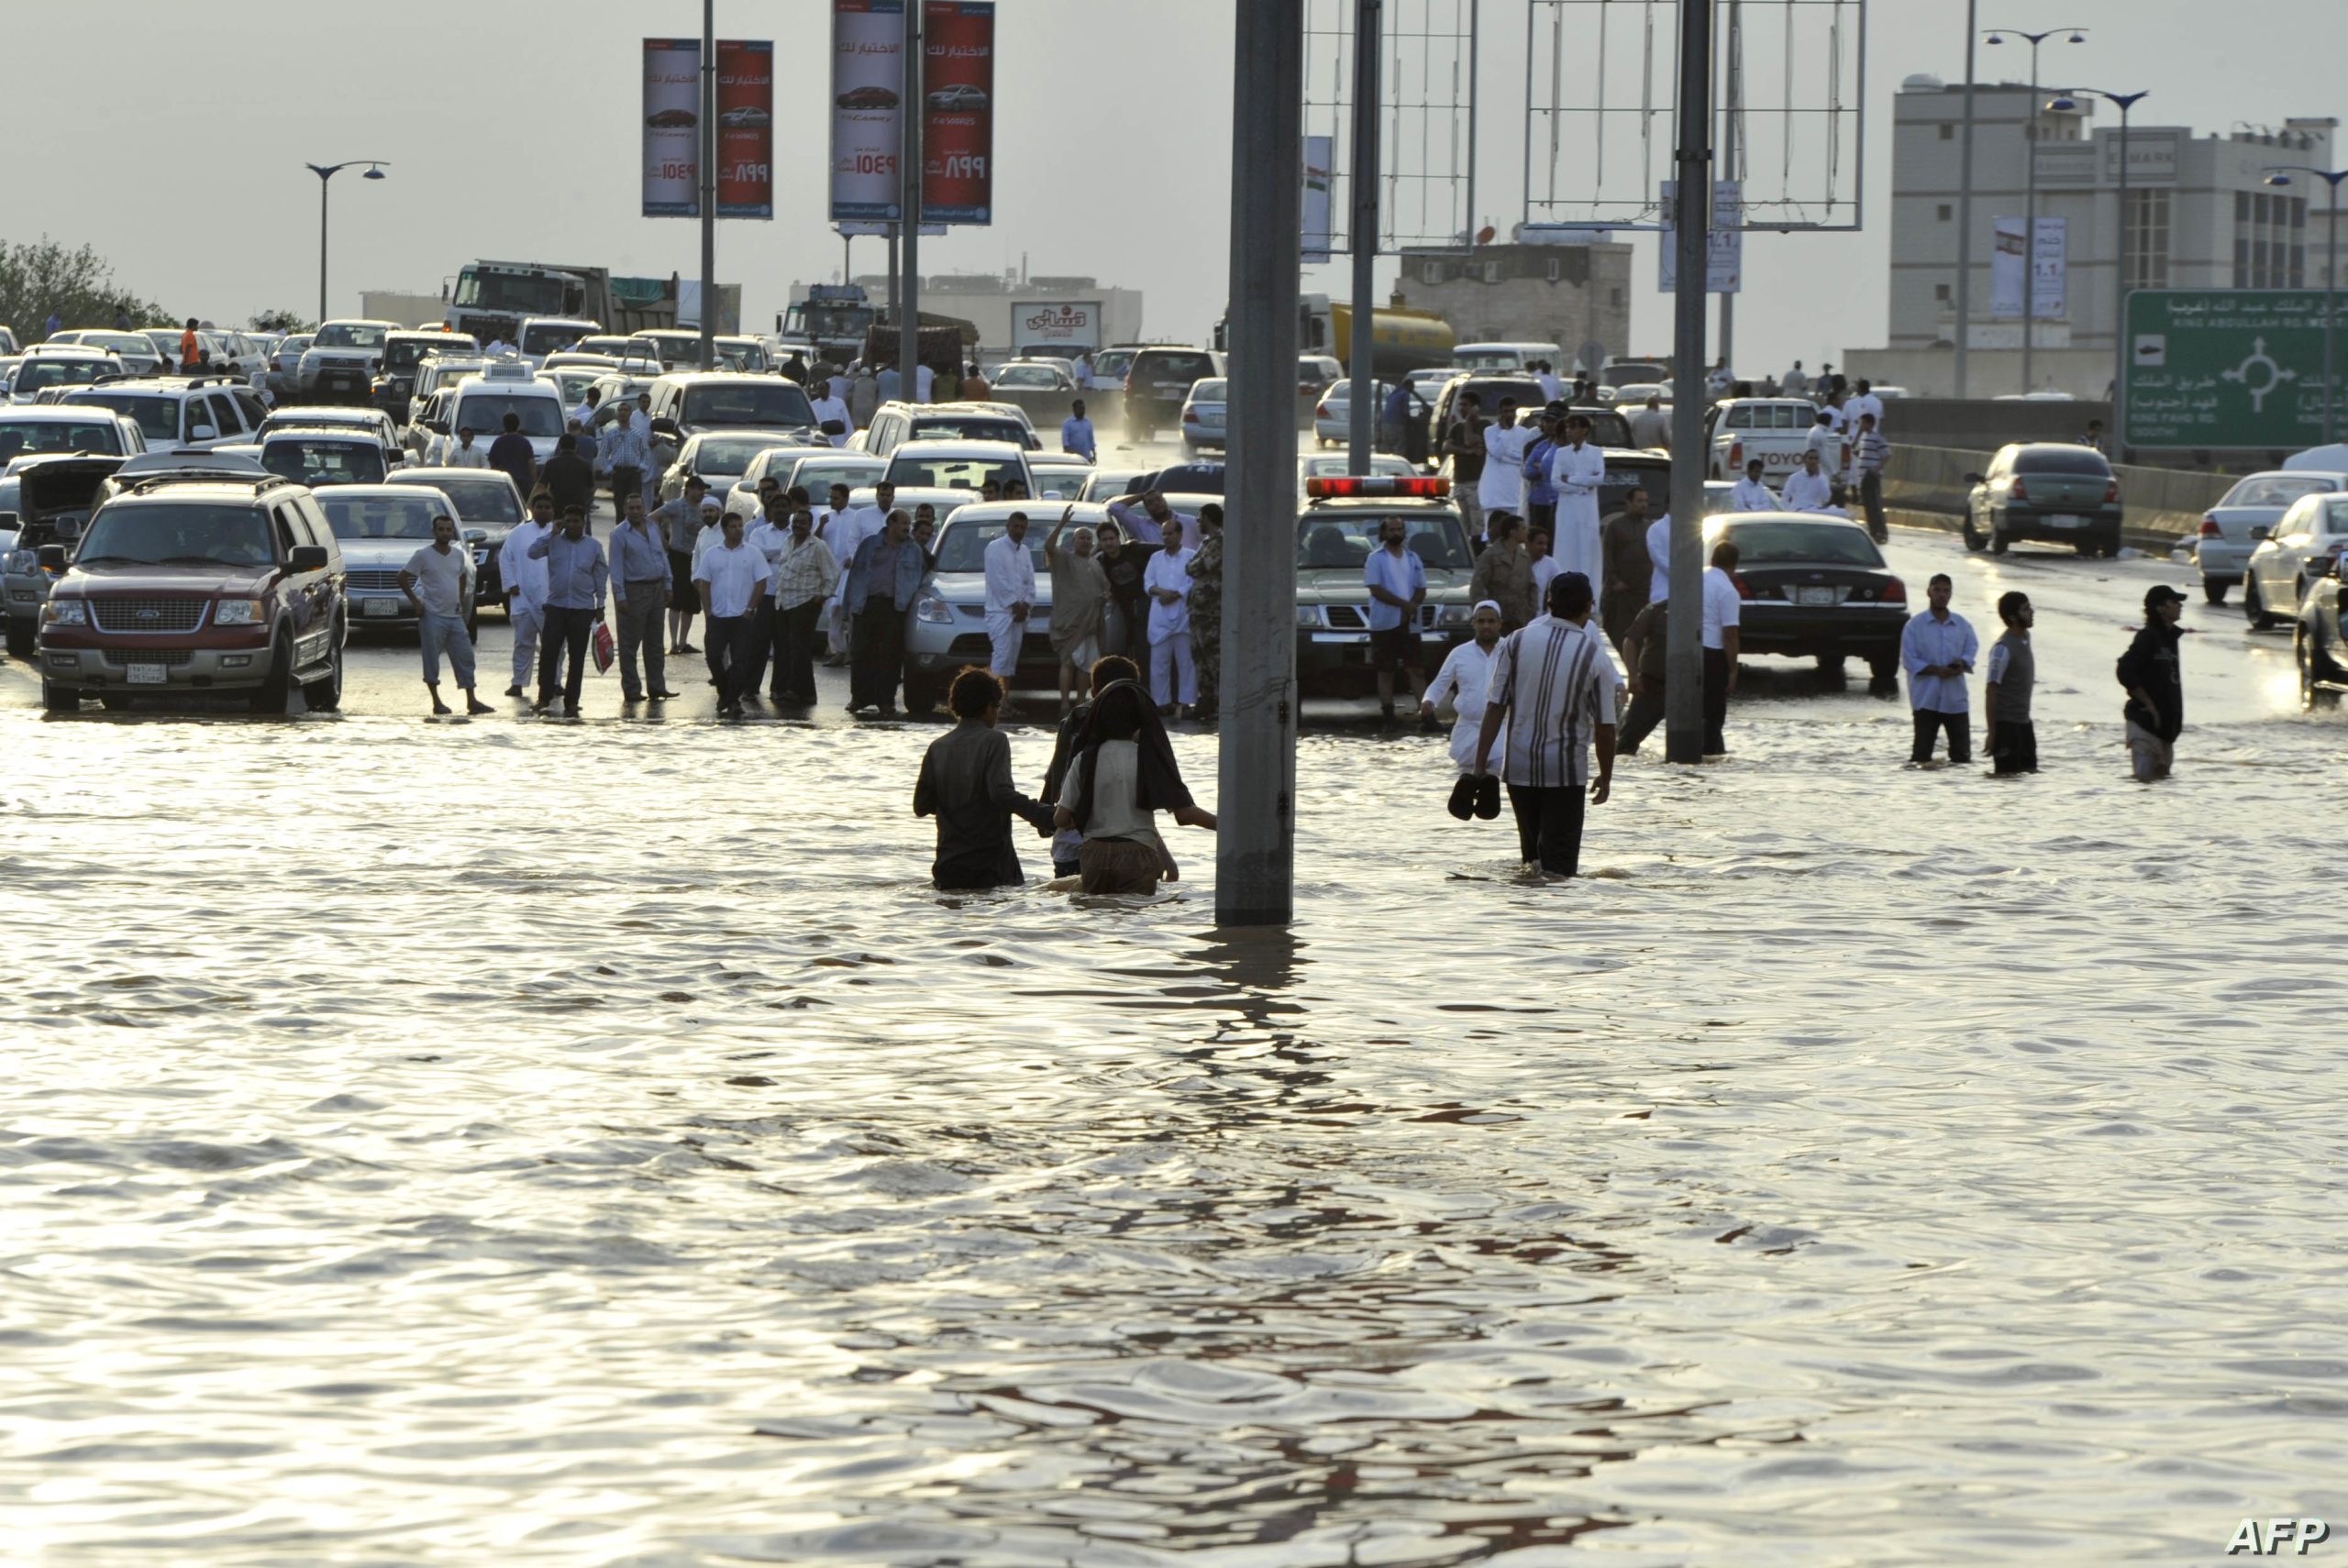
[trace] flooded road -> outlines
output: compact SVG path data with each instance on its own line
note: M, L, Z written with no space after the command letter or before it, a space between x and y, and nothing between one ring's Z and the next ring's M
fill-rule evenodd
M2067 1551L2121 1562L2216 1562L2243 1515L2338 1514L2348 1372L2340 1340L2340 957L2287 917L2334 906L2342 723L2291 712L2288 646L2196 604L2178 777L2152 790L2128 780L2110 667L2164 562L1965 558L1949 539L1901 535L1899 570L1952 569L1977 626L2005 586L2040 595L2040 778L1905 768L1906 706L1755 660L1720 767L1626 763L1570 887L1518 882L1507 823L1453 823L1440 736L1374 736L1332 709L1301 746L1298 925L1286 936L1212 930L1213 840L1182 829L1180 889L1146 907L932 892L910 782L934 724L717 725L698 687L666 725L603 722L424 723L409 648L365 654L342 718L40 718L20 666L0 672L6 968L0 1510L11 1563L262 1565L1087 1564L2008 1563ZM1177 753L1212 796L1213 736L1183 733ZM1049 732L1013 732L1022 786L1041 776Z

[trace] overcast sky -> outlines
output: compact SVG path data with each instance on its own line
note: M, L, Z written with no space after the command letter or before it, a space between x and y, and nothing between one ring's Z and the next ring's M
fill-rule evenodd
M361 287L435 291L471 257L567 260L648 275L698 270L696 225L639 217L639 37L697 33L700 7L687 0L219 0L200 6L159 0L8 4L11 61L0 123L11 156L0 195L0 237L93 243L130 289L178 309L238 322L266 307L316 308L317 182L302 166L373 155L391 160L388 180L335 179L331 313L355 313ZM995 225L925 242L925 270L1083 273L1144 292L1149 336L1200 338L1223 309L1227 257L1232 5L1226 0L1002 0ZM2257 0L2232 12L2167 0L1980 0L1984 25L2085 24L2086 44L2047 47L2047 74L2119 90L2152 89L2137 122L2223 131L2236 120L2341 114L2348 97L2334 60L2340 14L2331 0ZM1875 0L1871 9L1867 232L1833 237L1755 237L1747 244L1736 361L1756 372L1883 342L1891 94L1911 72L1962 79L1963 0ZM776 39L778 220L720 226L719 277L743 284L747 317L762 326L785 301L790 282L835 277L842 246L825 222L827 0L717 0L720 35ZM1483 0L1482 216L1507 232L1521 182L1523 0ZM1668 348L1668 316L1646 238L1634 264L1634 351ZM1982 79L2022 70L2020 50L1981 50ZM1342 293L1343 267L1307 270L1306 288ZM2257 48L2229 44L2227 17L2256 24ZM862 240L856 265L879 271L880 242Z

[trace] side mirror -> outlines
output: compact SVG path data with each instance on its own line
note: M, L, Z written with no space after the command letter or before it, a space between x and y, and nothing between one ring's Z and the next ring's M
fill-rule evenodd
M216 439L218 433L216 427L207 424L200 424L191 427L191 438L196 440L208 440Z
M39 563L46 572L62 572L67 568L67 553L64 546L52 544L40 547L39 550Z
M476 544L485 543L488 536L486 530L478 528L464 530L463 537L467 542Z
M1969 484L1979 484L1985 482L1984 476L1978 472L1969 472L1964 475L1964 480Z
M2263 524L2252 525L2249 531L2251 539L2255 542L2266 540L2273 534L2270 525Z
M325 547L314 545L294 547L289 558L289 570L297 573L313 572L326 569L328 564L328 553Z
M675 419L665 417L656 417L650 421L650 428L656 434L674 437L680 435L679 427Z

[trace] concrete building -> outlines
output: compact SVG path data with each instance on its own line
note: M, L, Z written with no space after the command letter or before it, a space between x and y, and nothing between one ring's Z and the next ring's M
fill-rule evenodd
M1024 347L1070 355L1080 347L1140 341L1143 328L1143 296L1141 291L1101 285L1092 276L1005 273L947 273L924 278L919 306L924 313L968 319L978 328L981 351L991 359ZM867 273L855 278L876 307L885 309L889 287L886 273ZM790 297L794 304L805 297L805 284L793 283Z
M1394 303L1436 314L1451 326L1460 341L1523 340L1558 343L1565 353L1559 368L1569 370L1580 345L1597 341L1612 356L1629 351L1631 246L1613 240L1574 244L1490 244L1468 251L1405 248L1393 293Z
M395 321L407 327L437 326L445 321L448 305L445 295L438 293L419 293L402 291L367 290L361 292L360 315L362 318Z
M2302 118L2198 137L2187 127L2146 123L2139 104L2128 131L2127 272L2121 277L2120 133L2116 110L2094 94L2076 94L2076 110L2048 110L2062 88L2042 88L2034 117L2026 83L1976 86L1967 395L1982 398L2021 392L2021 320L1994 313L1994 220L2024 216L2029 155L2037 158L2037 215L2066 220L2062 312L2038 320L2032 343L2034 388L2101 399L2114 373L2119 289L2321 287L2324 260L2324 193L2318 181L2268 188L2264 174L2276 163L2331 167L2334 118ZM1954 394L1958 197L1966 88L1911 75L1894 97L1888 334L1884 348L1845 348L1841 369L1930 397Z

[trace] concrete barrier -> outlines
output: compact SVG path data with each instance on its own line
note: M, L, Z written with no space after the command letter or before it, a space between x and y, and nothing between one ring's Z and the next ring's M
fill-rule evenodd
M2205 512L2219 501L2234 481L2231 477L2183 470L2115 465L2123 505L2122 540L2132 547L2165 556L2178 541L2194 537ZM1885 469L1884 493L1887 509L1898 511L1909 525L1958 528L1971 487L1967 475L1986 471L1993 453L1984 450L1895 445Z

